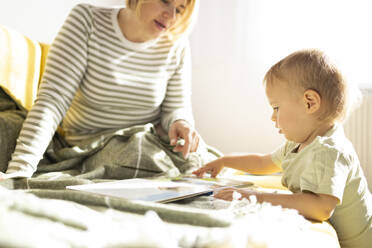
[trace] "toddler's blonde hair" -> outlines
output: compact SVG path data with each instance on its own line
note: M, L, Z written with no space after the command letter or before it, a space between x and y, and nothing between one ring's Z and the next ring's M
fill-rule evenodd
M316 91L321 96L321 112L319 118L321 120L333 122L343 122L348 116L353 106L357 106L353 103L359 103L361 98L360 91L348 84L339 70L322 51L315 49L307 49L295 52L289 55L271 67L264 77L264 84L274 84L276 80L286 82L290 88L304 92L309 89Z

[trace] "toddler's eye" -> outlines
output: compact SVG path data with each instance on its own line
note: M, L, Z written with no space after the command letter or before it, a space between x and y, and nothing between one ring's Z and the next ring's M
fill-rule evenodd
M274 112L275 111L278 111L279 109L279 107L273 107Z

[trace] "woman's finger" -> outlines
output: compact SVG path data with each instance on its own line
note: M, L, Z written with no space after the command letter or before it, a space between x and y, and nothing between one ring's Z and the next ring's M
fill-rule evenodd
M181 137L184 141L184 144L182 145L177 145L174 150L174 151L182 153L184 158L187 159L189 155L191 149L192 143L191 145L192 139L191 134L189 129L185 128L187 129L183 129L181 133L180 131L180 139Z
M199 135L195 132L193 134L193 139L191 148L190 152L196 152L199 145L199 139L200 139Z

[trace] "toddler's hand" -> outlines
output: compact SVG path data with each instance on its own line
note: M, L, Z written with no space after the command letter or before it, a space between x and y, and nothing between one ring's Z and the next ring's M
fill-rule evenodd
M245 198L249 199L249 196L254 195L257 197L258 193L258 192L253 190L247 189L240 189L232 187L228 187L230 188L225 188L221 190L218 191L218 190L214 192L214 197L220 199L228 201L232 201L234 198L234 192L240 193L239 194L239 200Z
M209 173L211 176L212 177L216 177L220 172L223 169L224 165L221 158L218 159L208 163L199 169L195 171L191 172L194 174L199 177L202 177L205 173Z

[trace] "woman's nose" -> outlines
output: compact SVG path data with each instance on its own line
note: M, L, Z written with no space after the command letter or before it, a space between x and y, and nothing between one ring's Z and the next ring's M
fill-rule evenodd
M176 11L177 11L175 7L173 6L167 6L169 7L165 10L163 16L164 14L167 18L171 19L175 19L176 17L176 13L177 15Z

